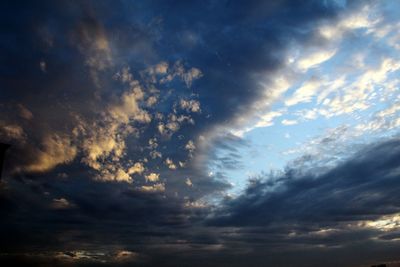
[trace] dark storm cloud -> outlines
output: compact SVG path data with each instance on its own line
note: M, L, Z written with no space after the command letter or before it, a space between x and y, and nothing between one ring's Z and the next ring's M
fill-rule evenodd
M236 117L251 113L250 103L262 94L257 78L282 66L281 57L285 52L285 47L292 42L301 42L311 38L313 34L313 25L320 19L334 18L339 8L333 3L280 1L270 4L253 1L242 6L236 2L196 2L189 4L183 1L138 3L114 2L93 3L43 2L35 5L4 4L2 19L4 27L2 45L4 64L1 81L5 89L2 95L2 112L10 118L3 123L16 123L27 131L26 143L19 153L27 155L20 164L26 164L31 161L36 147L47 133L55 132L68 135L77 123L74 117L78 115L89 121L94 120L99 112L125 90L116 84L112 77L124 66L130 66L135 76L142 70L161 61L170 62L180 61L189 66L193 66L201 70L203 78L198 80L191 90L176 82L166 86L158 85L160 90L171 90L172 94L187 97L193 93L198 95L203 113L195 118L195 126L181 128L180 136L186 141L194 138L205 129L235 121ZM181 159L175 148L183 143L175 136L164 145L166 155L171 154ZM9 115L18 103L34 114L31 120L21 119L17 114ZM155 111L169 111L165 107L172 106L174 98L165 98L156 106ZM156 134L153 126L141 134L139 143L143 143ZM132 148L128 155L135 159L136 150ZM141 82L146 83L146 78Z
M151 8L155 14L163 18L162 24L165 30L162 35L157 52L161 51L168 55L188 60L203 71L205 79L199 80L197 86L201 102L205 105L204 110L211 115L211 122L225 123L230 120L234 120L236 116L248 113L249 104L262 94L262 89L258 84L260 76L277 69L283 64L281 60L287 46L292 42L301 42L311 38L313 31L313 25L320 19L334 18L338 9L333 2L325 4L317 1L282 1L267 3L260 1L250 1L243 6L239 2L231 1L185 3L184 1L177 1L172 5L166 2L162 4L158 3ZM192 42L189 48L186 41L178 41L191 35Z
M400 199L397 192L400 186L398 169L400 165L400 143L398 139L368 146L357 153L353 158L322 174L316 174L311 171L287 168L284 173L270 176L266 175L253 180L247 189L240 197L226 202L224 207L220 209L217 217L211 220L211 224L223 226L233 226L246 227L258 229L268 237L279 236L275 241L280 242L284 240L291 243L302 242L309 244L321 242L326 245L344 245L353 240L355 234L360 239L367 239L373 236L385 239L396 237L396 232L391 235L382 235L371 229L361 227L357 223L361 221L375 221L383 216L396 214L400 212ZM331 233L312 236L311 233L322 229L337 229ZM355 229L346 229L349 224L354 224Z

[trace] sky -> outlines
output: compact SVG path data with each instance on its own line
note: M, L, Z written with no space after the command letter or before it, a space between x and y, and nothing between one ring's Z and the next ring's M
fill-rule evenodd
M0 187L0 262L2 266L283 266L343 266L358 267L375 265L400 266L400 74L400 1L254 1L127 1L44 1L1 1L0 9L0 142L12 146L6 151Z

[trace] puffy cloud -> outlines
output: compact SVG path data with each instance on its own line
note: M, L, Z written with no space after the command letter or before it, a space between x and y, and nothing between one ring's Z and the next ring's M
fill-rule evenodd
M169 65L167 62L163 61L155 65L149 67L145 70L150 76L150 81L154 83L156 83L157 82L159 77L161 76L162 77L166 75L168 73Z
M191 87L193 81L198 79L202 77L203 75L200 69L196 68L191 68L187 70L185 68L182 64L182 63L178 61L178 62L175 63L173 67L169 69L168 75L161 79L160 82L161 84L170 82L177 77L178 77L183 81L184 81L187 87Z
M148 107L150 107L154 106L157 102L157 100L158 100L156 96L151 96L147 99L146 103Z
M128 174L132 175L133 174L139 174L139 175L143 173L145 169L144 164L140 162L136 162L133 166L128 169Z
M173 113L169 113L171 114L168 114L168 118L165 123L163 122L158 123L157 128L158 132L164 137L169 138L171 138L173 134L179 131L183 125L187 123L192 124L194 124L194 121L190 116L182 115L177 116L177 115Z
M153 173L155 172L151 173L150 173L146 175L145 176L146 181L152 182L156 182L160 180L159 179L160 174L158 173Z
M164 192L165 190L165 184L161 183L156 183L158 184L154 184L149 186L145 185L141 186L142 191L147 192Z
M140 165L135 165L130 168L121 165L120 161L125 155L127 149L125 139L129 136L134 136L136 132L134 124L138 123L143 124L150 123L151 119L147 111L141 108L140 105L144 98L144 93L136 80L133 80L133 76L126 67L117 78L130 86L129 90L125 91L117 102L110 105L105 112L101 114L101 120L89 123L80 119L78 125L75 129L75 135L84 137L82 148L84 155L82 161L92 168L100 172L102 177L98 177L99 180L121 181L132 182L132 178L128 175L140 170ZM110 160L115 165L120 167L115 168L108 164Z
M177 167L174 163L170 158L166 158L165 163L169 169L174 170L178 169L177 168Z
M187 100L181 99L180 104L181 108L189 112L193 112L196 113L201 111L200 106L200 102L196 100Z
M129 169L127 172L119 163L110 164L106 163L102 163L97 171L98 171L97 175L94 177L96 181L109 182L115 181L116 182L121 182L132 183L133 181L129 173Z
M155 150L150 152L150 156L152 159L161 158L162 158L162 153L158 151Z
M53 169L58 165L62 164L69 163L76 157L77 151L77 147L73 144L71 139L66 136L57 134L53 134L45 137L45 138L42 142L42 149L39 149L34 152L35 159L30 163L23 167L23 171L34 172L46 172Z
M185 183L188 187L192 187L193 185L193 184L190 178L186 178Z
M156 149L158 147L157 138L152 138L148 140L149 148L151 149Z
M188 87L190 87L191 86L193 81L202 77L203 75L201 71L199 69L195 68L191 68L191 69L186 72L187 73L182 74L183 78L183 79Z
M138 102L143 99L143 92L140 87L135 87L129 91L124 93L121 98L121 102L117 104L110 107L109 110L110 116L116 120L120 123L127 123L131 121L136 121L144 123L149 123L151 120L150 115L139 107Z
M166 74L168 70L168 63L166 62L160 62L160 63L156 65L154 69L156 73L161 74Z
M196 147L193 141L191 140L189 140L185 146L185 149L189 151L191 153L193 153L196 148Z
M129 174L122 169L118 169L116 173L115 172L115 176L114 180L118 181L122 181L130 183L132 182L132 179Z

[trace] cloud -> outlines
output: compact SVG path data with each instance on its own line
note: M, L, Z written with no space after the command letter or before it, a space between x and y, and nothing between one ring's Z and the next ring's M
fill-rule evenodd
M287 120L285 119L280 122L284 125L294 125L298 123L296 120Z
M46 137L45 138L42 143L43 148L35 151L35 158L33 162L23 167L22 171L35 172L46 172L53 169L60 164L70 163L76 157L77 151L77 147L72 143L71 139L66 136L55 134L53 134Z
M200 105L199 101L193 100L189 100L189 101L182 99L180 102L180 104L181 108L189 112L201 112Z
M273 121L274 119L279 117L283 115L284 114L280 111L271 111L267 113L261 116L260 115L260 119L257 123L255 127L265 127L273 125Z
M26 134L21 126L13 124L9 125L4 125L3 122L0 121L2 129L0 130L0 134L3 140L6 141L14 140L23 141L26 139Z
M143 173L145 169L143 163L139 162L136 162L133 166L128 169L128 173L131 174L141 174Z
M145 186L145 185L140 188L145 192L164 192L165 190L165 185L162 183L157 183L149 186Z
M139 254L135 252L124 250L121 251L118 251L115 256L115 260L119 262L131 262L138 259Z
M194 186L193 185L193 184L190 178L186 178L185 184L190 187Z
M99 21L91 14L77 26L73 35L73 40L76 45L80 51L84 56L86 58L85 63L89 66L92 71L93 78L95 83L98 83L97 71L101 71L107 68L112 66L113 62L113 58L108 37L107 36L105 30Z
M307 81L301 85L301 87L296 90L290 98L285 101L285 105L290 106L296 105L296 104L304 102L310 102L311 100L321 88L322 84L318 80L314 79L310 79L312 80Z
M297 62L298 69L299 67L302 71L306 71L310 68L314 68L320 64L327 61L333 57L335 55L336 51L334 50L330 50L326 51L322 50L321 51L317 51L308 55L309 56L303 57Z
M155 173L151 173L145 176L146 180L147 181L151 182L155 182L159 181L159 175L161 174Z
M25 119L27 120L31 120L33 117L33 115L31 111L21 104L18 104L17 106L19 110L20 116Z
M252 226L262 226L285 232L295 232L299 235L305 235L311 229L323 229L327 227L335 229L340 232L345 232L348 226L361 230L360 222L371 226L371 220L380 226L386 218L390 226L399 210L396 206L387 206L387 202L396 203L400 200L393 195L399 186L398 179L398 158L400 151L400 144L398 139L394 139L364 147L350 159L330 169L324 168L317 172L288 166L285 172L278 173L274 176L265 176L251 181L244 194L235 199L226 201L223 211L213 219L216 224L247 227ZM381 233L375 233L378 240ZM343 240L342 245L346 245L348 241ZM292 242L289 235L287 242ZM306 238L303 242L308 242Z
M160 80L160 83L165 83L170 82L176 78L177 77L178 77L184 81L187 87L191 87L193 82L194 81L202 77L203 75L200 69L196 68L185 69L181 62L178 61L171 67L169 72L167 76L166 76Z
M63 198L58 198L53 199L51 204L51 208L59 210L66 209L73 207L73 206L67 199Z
M177 167L171 159L167 158L166 157L165 163L168 167L168 168L172 170L176 170L177 168Z
M120 123L127 123L132 120L144 123L148 123L152 120L147 112L139 108L138 101L143 100L143 93L140 87L134 87L131 91L125 92L121 98L121 103L111 106L109 110L111 117Z
M191 154L195 151L196 147L193 141L191 140L190 140L186 143L185 148L188 152L189 150L190 155Z
M154 106L157 102L157 97L153 96L151 96L147 99L146 103L148 107L150 107Z

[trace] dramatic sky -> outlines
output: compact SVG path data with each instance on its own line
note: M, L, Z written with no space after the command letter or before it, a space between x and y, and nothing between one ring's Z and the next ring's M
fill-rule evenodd
M1 266L242 266L369 266L380 263L400 267L400 1L390 1L229 1L127 1L43 1L0 1L0 142L12 145L6 153L0 189L0 262Z

